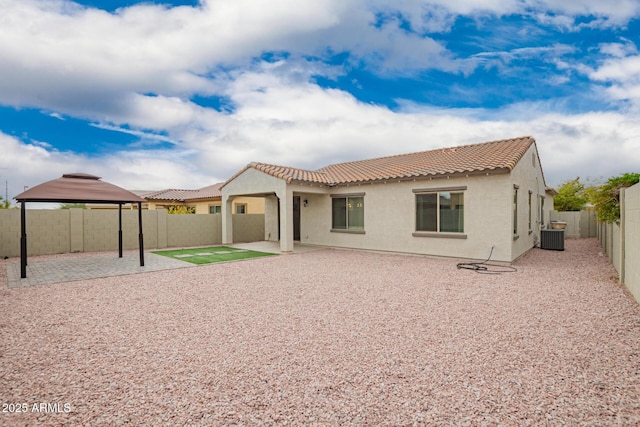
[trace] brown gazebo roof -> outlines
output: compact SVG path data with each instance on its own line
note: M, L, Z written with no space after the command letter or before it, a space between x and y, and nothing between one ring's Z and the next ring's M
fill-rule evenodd
M103 181L98 177L93 175L82 173L73 173L71 174L65 174L60 178L43 183L29 189L14 197L19 202L25 201L42 202L65 202L88 203L114 203L137 202L145 202L146 200L129 191L117 186Z
M141 204L146 200L125 189L100 180L100 177L83 173L74 173L72 174L65 174L60 178L43 183L29 189L14 197L17 201L21 202L21 237L20 241L21 273L21 278L26 278L27 262L26 204L26 202L58 202L81 203L114 203L119 205L118 242L119 257L122 258L122 204L130 202L138 202L139 244L140 266L144 266L144 249L142 228L142 213Z

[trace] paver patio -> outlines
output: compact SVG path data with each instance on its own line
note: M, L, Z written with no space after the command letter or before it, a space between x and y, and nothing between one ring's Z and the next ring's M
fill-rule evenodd
M0 413L1 425L614 425L640 424L640 308L623 287L595 239L567 240L565 252L534 250L516 263L514 274L489 275L456 269L456 260L329 249L307 253L13 289L0 282L0 397L4 403L26 403L27 412ZM49 411L33 411L42 402ZM0 261L0 278L7 264Z
M98 278L125 275L171 269L189 267L193 264L157 255L149 252L145 253L145 266L140 266L138 251L125 251L120 259L117 254L112 252L100 253L79 254L75 256L41 257L30 257L27 269L27 278L20 278L20 264L16 261L7 263L7 279L9 288L47 284L61 283Z

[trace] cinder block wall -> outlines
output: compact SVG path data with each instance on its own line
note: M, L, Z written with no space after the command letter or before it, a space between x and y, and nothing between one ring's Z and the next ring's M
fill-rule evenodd
M32 210L26 212L27 250L31 254L46 254L65 253L71 251L70 220L70 210ZM1 209L0 214L0 257L7 257L20 256L20 217L21 213L19 209Z
M14 209L0 209L0 258L18 256L20 252L19 244L20 232L20 210Z
M203 246L217 244L221 243L221 214L215 214L213 215L166 215L167 233L167 247L173 247Z
M560 221L564 221L567 223L564 234L566 238L577 238L581 237L580 224L581 212L578 211L574 212L561 212L553 210L550 213L550 221L558 220Z
M237 214L233 216L233 240L238 243L243 242L252 242L265 240L265 214ZM221 218L221 215L215 215L218 216Z
M621 280L634 297L636 301L640 304L640 243L640 198L640 183L623 190L621 201L621 218L620 225L602 223L598 224L598 237L606 253L620 276Z
M640 304L640 184L637 184L632 187L625 189L624 196L624 229L625 233L624 240L624 251L625 261L624 279L625 285L633 295L636 300Z
M28 209L26 213L28 252L29 256L74 252L118 251L118 209L109 210L74 209L56 210L44 210ZM143 231L144 245L145 249L215 245L221 244L221 215L169 215L163 210L143 211ZM20 209L0 210L0 257L17 257L20 253ZM236 242L264 241L264 214L234 215L234 234ZM138 249L138 212L134 210L122 210L123 249Z

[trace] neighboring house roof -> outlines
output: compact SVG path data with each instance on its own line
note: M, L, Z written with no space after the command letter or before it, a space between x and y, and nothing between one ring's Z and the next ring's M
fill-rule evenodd
M220 198L222 195L220 189L223 183L218 183L213 185L194 190L168 189L152 192L143 195L141 196L148 200L157 200L178 201L183 202L193 200L198 200Z
M513 169L531 145L535 144L534 138L526 136L516 138L419 152L330 165L316 170L306 170L255 162L251 163L231 178L228 182L250 168L258 170L288 182L313 183L331 186L390 180L397 180L447 175L489 172L508 172Z

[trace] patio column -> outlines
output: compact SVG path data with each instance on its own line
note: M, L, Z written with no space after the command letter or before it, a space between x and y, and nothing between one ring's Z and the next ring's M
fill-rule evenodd
M279 242L279 216L278 212L279 208L279 201L278 197L274 194L265 197L265 240L268 241Z
M233 212L232 208L233 202L233 197L226 195L223 192L222 199L222 244L233 244Z
M276 192L279 199L280 213L280 248L282 253L292 253L294 248L293 239L293 191L286 186L283 190Z

